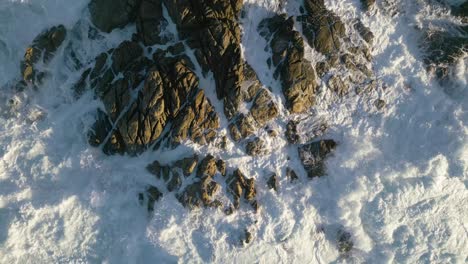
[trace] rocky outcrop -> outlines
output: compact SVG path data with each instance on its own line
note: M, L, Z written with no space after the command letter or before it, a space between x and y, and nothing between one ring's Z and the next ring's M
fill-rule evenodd
M325 159L330 155L337 145L335 141L331 140L320 140L303 146L299 148L299 156L305 169L307 172L309 178L320 177L325 175Z
M134 21L136 17L136 13L141 1L142 0L92 0L88 6L91 18L92 23L99 29L104 32L110 32L114 29L121 28Z
M251 140L247 142L246 149L246 153L251 156L255 156L262 155L266 153L265 144L265 142L261 139L257 137L256 137Z
M369 49L373 42L373 33L358 20L349 22L353 27L356 33L347 30L342 20L331 11L326 8L323 0L305 0L301 16L296 19L302 24L302 31L308 44L318 52L324 55L324 59L317 62L315 69L319 78L326 84L327 88L340 98L347 94L355 88L355 90L361 90L372 86L373 73L370 69L371 54ZM351 37L351 33L357 36Z
M340 50L341 44L341 39L345 36L346 32L345 27L341 20L333 13L326 8L323 0L305 0L304 3L305 15L301 16L299 20L302 22L303 32L311 47L312 47L321 53L326 55L330 55L334 52Z
M276 174L274 173L268 178L267 183L267 185L269 189L273 189L274 191L278 191L278 178Z
M350 252L353 249L354 243L352 239L352 237L350 233L342 229L339 229L337 232L337 247L340 254L346 254Z
M59 25L51 28L43 32L37 36L26 50L24 57L24 59L21 64L21 69L22 81L27 84L38 85L46 74L47 73L38 68L40 64L47 64L52 59L54 54L62 44L66 37L67 31L63 25Z
M239 208L242 199L249 203L256 209L258 206L255 199L256 193L254 179L249 179L240 172L240 170L235 170L229 177L225 177L227 173L226 163L222 160L209 155L200 160L197 155L193 155L168 164L162 165L159 161L155 161L147 166L147 170L159 180L164 182L168 192L174 192L177 198L182 205L191 209L203 207L225 208L225 213L232 213L235 208ZM222 183L228 185L227 193L220 192ZM227 194L232 195L232 207L228 201Z
M141 204L146 204L148 212L151 213L154 211L154 206L155 202L159 200L163 195L156 186L149 186L146 190L145 192L139 194L139 200Z
M274 77L280 80L286 100L287 108L293 113L300 113L305 111L311 107L314 103L314 96L317 85L315 81L315 75L312 67L309 62L304 59L304 46L302 38L299 33L293 29L294 25L294 21L293 17L288 18L284 15L275 15L274 17L268 18L261 21L258 29L260 33L270 43L268 48L272 53L272 57L270 61L272 67L275 67Z
M137 154L159 141L165 141L170 146L176 146L184 140L188 139L200 144L205 144L212 141L216 135L216 130L219 126L219 119L213 107L199 86L198 78L193 71L191 61L185 56L176 56L166 57L165 52L155 52L153 60L144 57L142 48L137 42L125 41L114 50L101 54L96 60L95 66L84 73L81 82L82 87L88 85L94 88L96 94L104 103L106 116L98 119L90 136L90 142L94 145L104 144L104 151L110 154L115 153L122 153ZM178 49L172 47L169 51Z
M455 26L456 30L454 29L447 31L427 31L425 40L426 46L425 62L431 70L434 70L439 80L446 80L450 73L451 66L455 63L468 52L468 26Z
M258 205L256 199L256 195L255 180L252 178L248 178L238 169L233 172L233 174L228 177L227 182L228 186L228 190L232 195L234 200L233 203L235 208L239 208L241 200L244 200L251 204L256 211L258 209Z

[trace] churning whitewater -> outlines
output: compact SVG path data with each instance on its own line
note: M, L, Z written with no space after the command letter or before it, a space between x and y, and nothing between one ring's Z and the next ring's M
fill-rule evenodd
M187 138L174 148L152 148L138 154L108 155L103 146L90 146L89 133L105 103L90 90L86 90L78 97L74 88L88 66L93 67L99 54L116 48L135 33L135 22L111 31L90 34L92 16L88 8L89 0L0 0L0 263L426 263L466 263L468 259L468 57L464 53L452 63L448 79L441 80L427 66L425 35L428 30L456 30L446 25L466 26L466 22L446 6L460 6L464 1L409 0L379 0L367 11L359 0L325 0L325 6L342 20L352 44L358 36L357 20L374 35L369 45L372 90L361 93L352 91L340 97L329 89L330 83L318 79L314 105L309 111L297 115L297 135L303 142L313 138L334 140L337 148L324 160L326 176L310 178L295 145L286 137L291 112L278 75L269 40L261 30L264 19L281 13L294 18L293 30L307 37L300 18L304 12L302 0L244 0L240 19L242 56L255 72L276 106L276 117L267 124L278 135L270 136L270 131L259 130L256 135L263 140L263 155L247 155L244 146L232 138L221 100L217 99L216 73L203 74L203 66L195 62L192 68L208 100L219 115L219 133L227 138L223 149L213 143L201 144ZM214 207L189 208L180 202L180 197L146 168L156 160L166 165L187 156L188 152L204 157L208 154L226 162L229 173L238 169L256 184L255 210L245 201L229 214ZM42 31L61 24L69 33L48 63L37 65L38 69L48 73L37 86L18 89L16 83L21 78L21 65L28 47ZM150 185L162 192L151 211L139 198ZM304 60L316 65L324 56L304 40ZM164 7L162 13L167 20L164 32L178 40L176 21L170 19L171 11ZM237 111L248 114L252 102L243 102ZM184 43L188 58L197 61L188 41ZM229 184L220 184L220 193L229 193ZM270 174L275 172L275 190L270 188ZM289 168L294 168L297 179L291 182ZM218 174L212 179L221 183L225 177ZM169 46L154 44L153 49L163 49ZM226 195L220 202L231 202L231 196Z

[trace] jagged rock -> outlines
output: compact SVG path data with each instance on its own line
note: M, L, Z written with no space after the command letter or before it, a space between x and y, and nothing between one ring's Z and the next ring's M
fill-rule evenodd
M187 186L182 193L177 195L178 200L186 207L192 208L197 208L202 206L209 207L219 207L222 205L220 201L213 199L213 198L220 189L220 185L211 179L211 177L205 177L196 182Z
M217 170L221 173L222 176L226 176L226 165L225 161L224 161L220 159L216 161Z
M202 177L212 177L216 174L217 170L217 168L216 159L211 155L209 155L204 158L204 159L200 161L197 172L197 176L201 178Z
M245 229L244 233L244 237L241 241L244 245L248 244L253 240L253 236L251 232L246 229Z
M300 33L294 30L294 22L293 17L288 18L284 15L276 15L276 16L262 20L259 25L259 33L269 41L269 47L272 52L272 65L277 68L274 73L275 78L280 78L283 92L286 98L288 109L293 113L300 113L305 111L311 107L314 103L314 96L316 88L315 75L312 67L309 62L304 59L304 44Z
M363 9L367 11L368 10L372 8L375 3L375 0L361 0L361 2Z
M294 121L295 120L290 120L287 125L286 136L286 138L290 144L295 144L299 143L300 139L297 129L298 122Z
M182 169L184 175L187 176L191 175L194 171L197 165L198 161L198 157L197 155L193 155L195 156L185 158L177 161L175 162L175 166L181 169Z
M162 196L163 195L156 186L150 186L146 189L145 193L140 193L139 196L140 203L143 203L146 199L147 204L147 209L149 213L153 212L154 210L154 206L155 202L159 200Z
M251 110L251 114L257 123L261 126L265 125L268 121L274 118L278 115L279 111L275 103L273 102L269 93L266 89L261 89L258 93L253 102Z
M268 178L267 185L269 189L274 189L276 192L278 189L278 179L276 174L274 173Z
M164 180L167 186L168 191L172 191L176 190L181 186L182 182L182 180L178 172L170 167L171 166L162 166L158 161L154 161L154 162L147 166L147 170L158 178Z
M36 64L41 63L47 64L52 58L54 54L64 41L66 37L67 31L63 25L58 25L60 26L55 26L39 34L33 41L31 45L27 48L24 57L24 59L21 63L21 72L23 80L27 83L35 85L40 83L45 74L36 68Z
M425 41L428 44L426 49L425 62L431 68L435 69L436 75L439 80L445 80L448 76L450 72L450 67L460 58L464 56L468 50L468 26L457 27L458 33L454 30L448 31L444 31L428 32Z
M348 89L348 85L339 77L340 76L334 75L328 80L328 85L331 90L335 93L341 96L347 93L349 88Z
M289 180L290 178L290 182L293 182L299 179L298 175L296 173L292 168L288 167L286 169L286 176Z
M237 21L242 7L242 0L222 1L211 1L205 0L189 1L163 0L170 16L176 25L181 39L187 40L188 45L195 50L195 54L204 72L212 71L215 79L217 96L224 102L224 111L228 119L233 118L237 113L238 106L243 99L241 88L244 79L243 74L244 63L242 59L240 46L241 40L241 34L239 25Z
M256 210L258 206L255 200L256 195L255 182L254 178L249 179L238 169L233 172L233 174L227 179L228 187L228 191L233 195L234 199L234 207L238 209L240 205L240 201L242 197L247 200Z
M321 53L328 55L340 49L341 44L340 39L346 36L345 26L337 16L326 8L323 0L304 0L304 7L307 14L297 19L302 21L303 33L311 46Z
M158 141L166 140L170 146L176 146L184 140L189 139L196 143L205 144L212 141L216 135L216 130L219 126L219 119L214 108L206 97L203 90L199 88L198 78L192 70L193 65L186 56L174 56L166 57L164 52L154 57L158 60L153 62L144 57L142 48L137 42L125 41L115 49L101 55L96 60L95 67L83 76L80 84L88 84L95 89L95 92L103 101L108 119L116 128L101 134L111 135L111 141L107 141L92 134L90 141L95 142L104 142L104 150L107 154L122 153L137 154ZM98 127L108 128L109 126L98 125ZM111 56L110 68L108 61ZM168 134L162 134L166 130ZM102 122L98 118L97 122Z
M380 110L384 108L386 104L384 100L380 99L379 99L375 101L374 104L378 110Z
M167 37L161 36L162 29L169 23L163 18L162 5L161 0L142 0L141 5L139 6L136 24L137 26L137 33L139 37L143 42L146 45L164 44L168 41Z
M303 165L307 173L309 178L318 177L325 175L325 166L324 162L327 156L334 150L336 146L336 142L332 140L320 140L303 146L299 148L299 155Z
M355 24L354 23L354 28L360 35L368 44L372 45L374 37L373 33L370 30L370 29L365 26L360 20L357 20Z
M255 130L254 122L253 118L249 115L239 114L233 122L229 126L230 133L232 138L234 141L238 141L249 136L253 134Z
M91 20L96 27L102 31L106 32L110 32L114 29L123 27L135 20L137 10L140 4L141 0L92 0L88 6L91 16Z
M343 254L347 254L348 253L353 249L354 243L353 243L351 234L345 230L339 229L337 233L337 245L339 253Z
M246 149L246 153L251 156L257 156L265 153L265 142L261 139L257 137L254 138L254 139L248 142L247 141Z

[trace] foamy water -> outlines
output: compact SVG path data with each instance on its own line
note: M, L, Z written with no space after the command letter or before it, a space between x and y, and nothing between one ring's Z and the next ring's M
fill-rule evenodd
M468 259L468 135L467 59L459 61L455 82L444 88L426 72L418 42L422 32L417 29L436 21L457 21L421 0L378 1L378 8L370 14L362 13L358 0L326 1L327 6L346 21L358 18L375 34L372 67L378 84L375 91L365 96L351 96L336 103L327 92L320 94L314 116L300 129L305 135L318 118L326 120L330 127L325 137L335 139L339 144L334 155L327 160L328 176L309 181L297 158L297 150L288 145L283 136L267 142L272 154L254 158L245 155L242 148L230 141L225 152L209 146L202 147L189 143L169 152L147 152L137 158L106 155L87 144L86 134L94 119L95 109L102 104L89 93L76 101L70 88L81 74L70 67L66 48L70 43L83 61L90 61L99 53L117 45L134 31L133 26L107 34L104 39L92 40L87 38L87 0L40 0L22 1L0 0L0 186L0 263L172 263L176 262L255 263L328 263L332 262L405 263L466 263ZM210 152L226 160L231 168L239 167L257 180L260 213L242 209L230 216L213 209L187 211L172 194L167 192L156 204L154 214L149 216L136 197L149 184L164 186L144 169L152 160L173 161L189 150L201 153ZM66 41L47 68L54 76L36 91L14 94L7 85L19 75L19 63L28 45L44 28L63 23L69 30ZM299 6L294 0L282 8L277 1L245 0L250 6L242 20L244 55L264 84L272 87L277 102L284 102L279 86L264 62L269 55L264 50L266 43L255 30L261 19L283 9L293 16ZM295 166L301 180L293 184L282 176L278 193L266 189L266 173L272 170L283 176L286 166ZM346 259L341 257L336 247L335 235L339 228L352 233L354 248ZM254 241L246 246L238 245L246 227L253 231ZM280 118L274 123L282 135L285 129L285 109L281 109ZM212 80L202 79L209 97L214 98ZM372 104L377 99L386 100L386 108L379 112ZM16 106L12 112L7 106L11 98ZM317 55L308 48L311 61ZM397 10L400 15L392 16L390 10Z

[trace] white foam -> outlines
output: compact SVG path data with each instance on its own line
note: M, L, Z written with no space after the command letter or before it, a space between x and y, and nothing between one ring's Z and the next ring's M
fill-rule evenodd
M457 67L457 93L448 93L451 87L442 87L426 73L417 42L421 33L416 29L422 23L420 14L427 11L423 3L403 0L393 1L404 14L393 17L382 8L369 15L361 12L358 0L327 1L327 6L346 20L360 17L375 35L373 68L379 85L376 91L364 99L357 96L331 106L325 93L314 112L332 126L325 136L340 142L334 156L327 160L328 176L308 181L297 159L296 150L286 144L284 137L268 141L271 155L255 159L244 155L241 148L229 142L227 151L190 144L166 153L146 153L138 158L105 155L87 144L86 133L93 122L95 108L101 105L88 94L75 102L70 89L80 73L72 73L66 66L62 49L48 67L56 76L36 92L30 91L18 97L18 110L14 117L7 119L0 117L0 263L98 262L111 263L186 262L247 262L327 263L341 260L336 248L335 232L341 225L352 234L355 246L348 261L377 263L390 262L416 262L463 263L467 260L468 178L468 141L466 85L466 60ZM163 186L145 170L145 166L156 158L170 162L188 150L211 152L227 160L230 168L239 167L256 179L261 210L257 215L247 208L229 216L211 209L189 212L181 206L173 195L167 193L155 206L155 213L149 220L136 195L149 183ZM0 85L18 76L18 66L26 46L44 28L61 23L70 29L82 16L86 21L86 1L5 1L0 4ZM244 55L258 73L264 85L272 86L277 102L284 101L277 82L271 79L271 72L264 63L268 54L262 53L265 42L256 32L256 26L262 18L280 10L297 11L296 1L280 8L279 1L249 1L256 8L243 19L244 34L243 45ZM128 28L105 35L104 39L95 42L83 39L80 56L86 60L129 37L132 29ZM278 194L266 188L266 177L271 170L283 176L286 165L298 168L300 179L295 185L281 176ZM249 228L256 238L247 248L238 245L245 228ZM387 104L384 111L378 112L372 104L376 98L383 98ZM283 135L286 110L281 108L281 117L275 124ZM68 41L78 41L70 35ZM311 125L317 119L310 116Z

